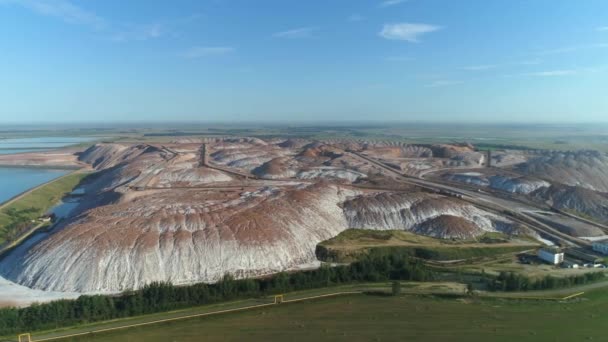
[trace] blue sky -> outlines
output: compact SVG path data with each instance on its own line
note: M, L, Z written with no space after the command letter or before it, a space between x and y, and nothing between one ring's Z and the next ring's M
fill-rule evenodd
M608 0L535 0L260 0L136 1L0 0L0 122L163 121L283 122L394 121L608 122Z

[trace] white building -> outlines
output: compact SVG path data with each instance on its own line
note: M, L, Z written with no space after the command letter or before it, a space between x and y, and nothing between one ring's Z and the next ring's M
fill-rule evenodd
M593 241L592 246L593 250L600 253L608 255L608 239L603 239L601 240Z
M544 248L539 250L537 256L542 260L555 265L562 263L564 260L564 253L559 250L555 249Z

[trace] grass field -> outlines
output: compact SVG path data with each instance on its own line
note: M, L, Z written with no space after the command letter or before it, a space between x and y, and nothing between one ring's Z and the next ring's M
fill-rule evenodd
M90 332L111 329L139 324L144 324L161 320L174 320L195 315L208 314L220 311L240 309L262 304L272 305L275 297L271 296L259 297L199 306L188 308L117 319L99 322L85 323L74 326L43 331L34 332L33 340L43 340L90 333ZM313 297L332 295L339 293L364 292L369 291L391 293L392 282L373 282L371 283L357 283L296 291L285 294L285 299L289 301L299 301ZM441 295L452 294L464 294L466 290L466 285L461 283L445 282L402 282L402 294L437 294ZM7 336L0 336L0 341L14 341L15 336L12 334Z
M67 193L77 186L87 175L86 173L77 172L64 176L28 193L22 197L4 206L0 210L0 245L5 242L15 237L15 230L19 224L26 224L32 220L37 218L44 214L54 205Z
M500 239L494 235L487 238L492 241L502 241L497 243L483 243L471 241L454 241L431 238L403 231L383 231L350 229L329 240L320 243L317 249L317 256L320 260L334 262L351 262L370 252L379 253L391 253L397 250L406 251L412 255L423 259L444 261L491 257L532 249L536 247L537 243L526 241L518 241L514 242Z
M119 341L252 341L515 341L565 341L604 340L606 322L605 310L608 305L608 293L604 290L587 293L575 302L552 302L492 299L462 298L458 299L417 296L386 297L367 295L356 295L323 299L307 302L287 304L237 313L185 320L110 333L63 340L76 342Z

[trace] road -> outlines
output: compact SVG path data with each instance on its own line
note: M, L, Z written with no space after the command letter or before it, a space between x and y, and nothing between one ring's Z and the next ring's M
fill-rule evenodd
M159 146L162 151L172 155L169 157L164 157L162 162L155 165L153 170L152 170L140 180L131 188L141 189L145 189L153 177L159 173L173 160L178 156L178 153L168 149L164 146ZM146 147L156 147L151 145L146 145Z
M481 193L463 187L408 176L374 159L353 151L345 151L350 155L363 161L370 163L392 175L395 181L417 186L433 192L442 191L462 196L462 199L489 210L509 214L513 220L521 222L543 234L550 236L559 241L565 241L578 246L588 246L589 242L566 235L536 220L525 212L542 210L544 209L519 201L502 197L490 192ZM73 330L36 335L35 341L49 341L74 336L152 324L156 324L173 320L212 315L223 314L231 312L276 305L274 302L261 302L257 299L212 306L208 306L203 309L199 308L142 317L125 320L102 323L91 326L77 328ZM353 294L360 293L370 288L361 287L350 291L340 291L331 293L292 298L285 300L284 303L308 300L330 296ZM595 283L572 289L565 289L539 292L540 295L556 295L569 294L575 291L585 291L608 286L608 283ZM527 292L525 293L483 293L482 296L517 298L523 298L536 295L536 293ZM224 186L222 187L201 187L215 190L223 188L230 190L246 188L248 186ZM9 203L47 184L47 183L31 189L12 199ZM149 180L146 176L143 188L152 189L146 186ZM223 171L229 171L222 167L214 167ZM276 185L285 180L276 180ZM258 180L266 183L271 180ZM237 173L242 176L249 177L248 175ZM432 290L427 294L433 294ZM169 149L168 152L175 153Z
M451 185L408 176L403 174L399 171L363 154L353 151L348 150L344 152L364 162L370 163L379 168L389 173L395 181L401 182L420 187L433 192L442 192L456 196L462 197L462 199L485 209L507 215L514 221L522 223L557 242L564 243L580 247L588 247L592 244L588 241L565 234L539 221L526 213L542 210L545 208L533 206L529 203L525 203L516 200L500 197L489 192L479 192L467 189L464 187Z
M546 210L547 208L509 195L495 192L491 190L480 192L470 186L450 183L433 181L409 176L375 159L355 151L346 150L343 152L354 158L370 164L385 171L397 182L417 186L432 192L437 192L457 197L489 211L509 216L511 220L525 225L551 240L560 244L581 247L589 247L591 242L568 235L536 219L527 213ZM208 162L204 166L256 181L262 181L260 184L253 183L244 185L223 185L190 187L172 187L176 189L190 189L226 191L236 191L250 189L256 186L270 185L274 186L289 185L281 182L293 182L293 179L281 179L271 180L261 179L252 175L221 166L213 165ZM130 187L135 190L169 190L173 188L161 188L148 186L151 177L155 176L163 165L161 164L152 172L135 186ZM166 152L175 154L163 164L169 163L178 153L165 148ZM360 187L372 190L391 190L371 187ZM307 181L297 180L302 183ZM359 187L355 185L351 187Z

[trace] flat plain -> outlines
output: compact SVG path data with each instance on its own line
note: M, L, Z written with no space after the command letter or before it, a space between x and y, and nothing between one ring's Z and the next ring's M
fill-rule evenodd
M65 340L74 342L121 341L263 341L273 340L282 341L485 341L580 341L588 340L602 341L606 320L604 313L608 303L608 295L605 290L596 290L573 302L560 302L469 298L447 298L416 296L387 297L367 295L356 295L323 299L310 302L294 303L237 313L187 320Z

